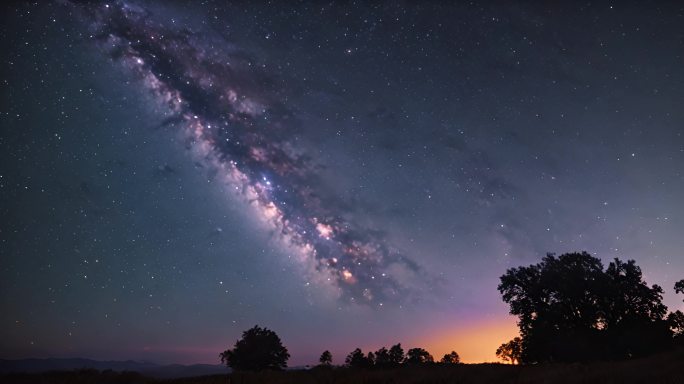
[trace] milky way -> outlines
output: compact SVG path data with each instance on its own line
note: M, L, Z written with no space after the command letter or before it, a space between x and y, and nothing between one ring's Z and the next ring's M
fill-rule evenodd
M101 1L59 0L39 2L4 2L0 32L0 243L0 358L67 357L217 364L217 356L256 323L277 331L292 355L291 365L315 364L324 349L332 351L335 365L357 346L366 351L401 342L406 348L423 347L435 356L456 350L466 362L494 361L496 348L516 335L517 326L496 288L506 269L538 263L545 254L588 251L604 261L635 259L648 283L662 285L669 310L684 310L672 287L684 275L684 171L684 7L673 2L655 4L598 3L356 2L193 1L123 0Z
M296 116L278 99L279 93L274 81L251 60L248 54L225 41L214 42L187 29L177 29L155 21L151 11L119 1L114 4L101 4L84 10L95 38L110 55L133 73L173 115L162 124L181 128L187 132L189 149L223 182L228 184L276 234L278 238L306 269L309 278L318 284L331 284L337 296L344 300L381 306L386 303L401 302L413 291L394 275L420 274L419 265L397 251L383 239L382 232L355 224L352 218L345 217L344 202L319 181L316 160L302 152L292 140L296 130Z

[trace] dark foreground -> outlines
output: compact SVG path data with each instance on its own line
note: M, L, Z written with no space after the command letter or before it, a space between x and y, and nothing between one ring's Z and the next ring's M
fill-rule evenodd
M646 383L650 384L663 383L684 383L684 349L678 351L647 358L628 361L579 364L552 364L540 366L514 366L498 364L486 364L447 366L438 365L419 367L406 367L388 370L358 371L347 369L314 369L307 371L268 372L260 373L237 373L230 375L220 375L168 380L151 379L136 373L87 370L66 372L55 372L40 374L15 374L0 376L0 383L62 383L89 384L93 383L112 384L220 384L259 384L263 383L290 384L327 383L331 384L382 383L524 383L529 384L554 383Z

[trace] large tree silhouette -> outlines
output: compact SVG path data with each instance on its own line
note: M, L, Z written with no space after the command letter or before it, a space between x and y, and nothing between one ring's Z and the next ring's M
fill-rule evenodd
M606 269L607 281L606 285L608 292L601 304L604 312L604 318L599 324L605 332L607 348L610 357L619 358L626 358L650 354L664 349L671 344L672 336L666 320L667 308L662 302L663 289L657 285L649 287L642 278L642 272L632 259L626 263L616 259Z
M625 262L615 259L604 272L601 260L584 252L564 254L558 257L549 253L539 264L509 269L501 278L501 283L498 287L504 301L510 305L510 313L517 316L522 340L522 351L521 358L522 362L575 361L609 358L624 358L648 354L666 348L671 341L671 332L665 319L667 309L662 303L662 289L656 285L649 287L643 280L640 268L632 261Z
M282 344L280 339L276 333L266 328L260 328L257 324L254 327L244 332L241 339L236 342L233 350L227 350L220 354L221 362L226 364L234 370L242 371L281 370L287 366L287 361L290 356L287 350Z

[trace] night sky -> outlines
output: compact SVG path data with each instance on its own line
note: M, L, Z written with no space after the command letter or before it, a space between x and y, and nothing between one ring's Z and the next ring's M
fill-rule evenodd
M36 4L15 3L2 6L0 72L0 358L81 357L100 359L141 359L164 363L218 363L218 355L256 323L276 331L292 355L290 365L315 363L323 350L330 349L337 364L355 347L373 350L399 342L406 348L423 347L437 357L455 349L465 362L493 361L495 348L518 333L495 286L508 267L537 263L546 252L588 251L607 262L615 257L637 260L648 283L663 285L669 310L684 309L671 287L684 276L684 4L670 3L634 5L568 2L565 6L499 5L398 2L378 3L202 2L63 2Z

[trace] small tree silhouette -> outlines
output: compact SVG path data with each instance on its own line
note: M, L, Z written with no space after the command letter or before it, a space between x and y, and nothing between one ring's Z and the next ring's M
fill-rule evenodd
M681 280L675 283L674 289L676 293L684 293L684 279Z
M366 358L368 366L374 366L375 364L375 357L374 353L369 351Z
M434 363L433 355L432 357L425 349L421 348L413 348L408 350L406 362L409 364L419 364Z
M684 338L684 314L681 310L677 310L669 314L667 320L668 324L674 335L679 343L682 343L682 338ZM674 289L676 293L684 293L684 279L683 279L675 283Z
M389 364L392 366L397 366L403 363L405 358L403 348L401 347L401 343L399 343L391 347L388 353L389 357Z
M510 361L512 365L520 362L520 358L522 354L522 341L520 337L515 337L515 338L506 343L502 344L496 351L496 356L501 359L505 361Z
M669 327L673 333L673 335L681 341L681 339L684 335L684 314L681 310L677 310L669 314L667 318L668 323Z
M345 359L345 363L348 367L353 368L361 368L363 369L368 368L372 365L368 357L366 357L360 348L357 348L349 354Z
M440 362L444 364L459 364L460 362L460 357L457 352L453 351L449 353L444 355Z
M325 366L330 366L332 363L332 353L327 350L321 354L321 355L319 359L320 365Z
M221 362L226 364L234 370L242 371L281 370L287 366L287 361L290 356L287 350L282 344L280 339L276 333L266 328L260 328L257 324L254 327L244 332L241 339L236 342L233 350L227 350L220 354Z
M391 364L389 352L386 347L381 348L375 352L375 366L379 368L385 368L391 366Z

